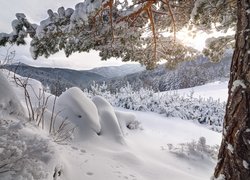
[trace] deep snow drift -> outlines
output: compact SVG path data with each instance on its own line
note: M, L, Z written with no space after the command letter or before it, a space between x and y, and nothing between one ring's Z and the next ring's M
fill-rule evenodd
M73 123L77 128L77 132L78 136L77 139L81 140L86 139L84 140L91 138L91 136L94 136L101 132L101 128L100 121L99 119L97 107L95 105L90 99L86 97L82 91L78 88L74 87L69 89L61 95L59 97L57 101L56 108L63 113L59 114L64 117L69 119L71 123Z
M87 98L81 90L77 88L70 88L56 99L55 108L55 113L57 117L55 120L58 127L62 125L63 120L67 120L76 130L70 139L57 143L55 142L54 133L48 133L48 128L41 129L41 125L37 126L37 122L27 122L27 113L24 114L20 104L25 105L22 89L18 87L9 79L10 84L1 77L0 82L4 86L0 86L1 94L4 92L4 96L0 98L0 103L6 105L0 107L1 114L0 119L0 179L6 180L17 179L54 179L71 180L75 179L94 180L104 179L113 180L123 179L138 180L164 180L168 179L175 180L194 180L209 179L212 174L216 161L216 154L221 137L221 134L210 130L192 122L187 121L176 118L167 118L158 114L147 112L135 112L118 108L114 108L103 98L98 96L91 99ZM46 106L45 120L45 124L49 124L50 116L53 112L53 98L51 98ZM33 88L28 90L31 94L39 91L40 83L31 79L30 84ZM36 95L31 95L34 107L40 105L36 101ZM16 102L7 106L8 102L12 100ZM11 114L13 108L17 111ZM46 92L46 97L51 96ZM211 85L209 89L214 87Z

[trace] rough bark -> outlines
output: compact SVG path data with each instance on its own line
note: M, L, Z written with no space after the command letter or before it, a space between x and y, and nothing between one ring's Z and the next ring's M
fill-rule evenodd
M224 123L223 137L218 157L218 163L215 170L214 178L229 180L250 180L250 5L250 0L237 0L237 14L238 20L237 25L235 50L234 51L231 67L231 72L229 84L229 96L227 104L226 113Z

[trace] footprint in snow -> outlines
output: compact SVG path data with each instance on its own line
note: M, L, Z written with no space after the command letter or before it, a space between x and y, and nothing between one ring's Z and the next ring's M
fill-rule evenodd
M94 175L94 173L90 172L85 173L90 176Z
M71 146L72 149L77 150L78 150L78 148L73 146Z
M83 149L79 150L83 153L86 153L86 150Z

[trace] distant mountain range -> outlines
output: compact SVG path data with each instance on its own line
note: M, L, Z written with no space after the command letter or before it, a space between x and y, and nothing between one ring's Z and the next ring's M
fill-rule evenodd
M174 70L166 69L165 65L159 65L156 69L149 71L138 64L129 64L118 66L103 67L80 71L68 69L55 68L35 67L29 66L25 64L19 64L5 65L4 68L13 71L22 76L39 80L46 86L50 87L52 93L57 94L61 94L65 89L73 86L77 86L83 89L88 88L93 81L100 83L106 82L110 91L122 88L129 82L133 89L138 90L142 87L147 88L152 88L156 91L162 91L193 87L198 85L202 85L208 82L229 77L229 72L232 53L230 53L225 55L223 59L218 63L213 63L203 56L195 60L182 63Z
M29 77L38 80L45 86L49 86L52 91L52 93L56 94L60 94L67 88L74 86L78 86L82 88L86 88L92 81L99 81L105 79L104 77L98 74L92 72L86 71L79 71L68 69L40 67L35 67L29 66L25 64L22 64L18 65L5 65L4 68L15 72L20 75L24 77Z
M38 67L29 66L25 64L13 64L11 65L5 65L3 68L13 71L20 75L25 77L29 77L40 81L44 86L49 86L52 91L60 91L59 94L67 88L74 86L77 86L83 89L88 87L93 81L100 82L106 81L108 79L116 77L121 77L131 73L143 71L145 69L141 65L135 64L128 64L120 66L115 66L95 68L90 70L83 70L81 71L69 69L56 68Z

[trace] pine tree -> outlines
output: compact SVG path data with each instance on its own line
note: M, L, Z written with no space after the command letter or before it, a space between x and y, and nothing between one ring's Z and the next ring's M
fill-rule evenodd
M247 0L237 0L237 15L238 19L237 24L236 39L235 48L232 61L228 95L229 94L228 100L226 108L226 114L224 120L224 127L223 138L220 149L219 156L219 160L215 172L215 177L225 177L225 179L240 180L245 180L250 179L250 108L250 58L249 54L250 36L250 28L249 24L250 20L250 14L249 10L250 2Z
M208 41L203 53L208 56L214 61L218 61L224 53L225 49L235 46L231 69L231 73L229 85L229 95L224 123L224 127L223 138L219 155L219 161L214 174L215 178L221 177L232 180L243 180L250 179L250 112L250 70L249 47L250 43L249 38L250 7L249 0L131 0L86 0L81 3L77 4L74 9L60 7L56 13L48 9L49 17L41 22L40 25L33 24L29 22L24 14L16 14L17 19L12 22L13 32L9 34L3 33L0 34L0 45L4 45L8 43L20 45L25 43L25 37L30 36L32 40L30 45L32 57L35 59L39 56L49 57L49 55L56 53L61 50L68 56L75 52L87 52L93 49L98 51L103 60L113 57L122 58L123 61L136 61L146 65L149 69L154 68L157 62L163 59L167 60L168 66L173 67L180 62L191 58L197 55L197 51L190 47L185 46L176 37L176 32L186 27L193 30L200 31L200 30L209 32L214 27L219 31L227 32L230 28L235 30L235 36L226 36L217 38L213 38ZM171 33L171 36L164 36L165 32Z

